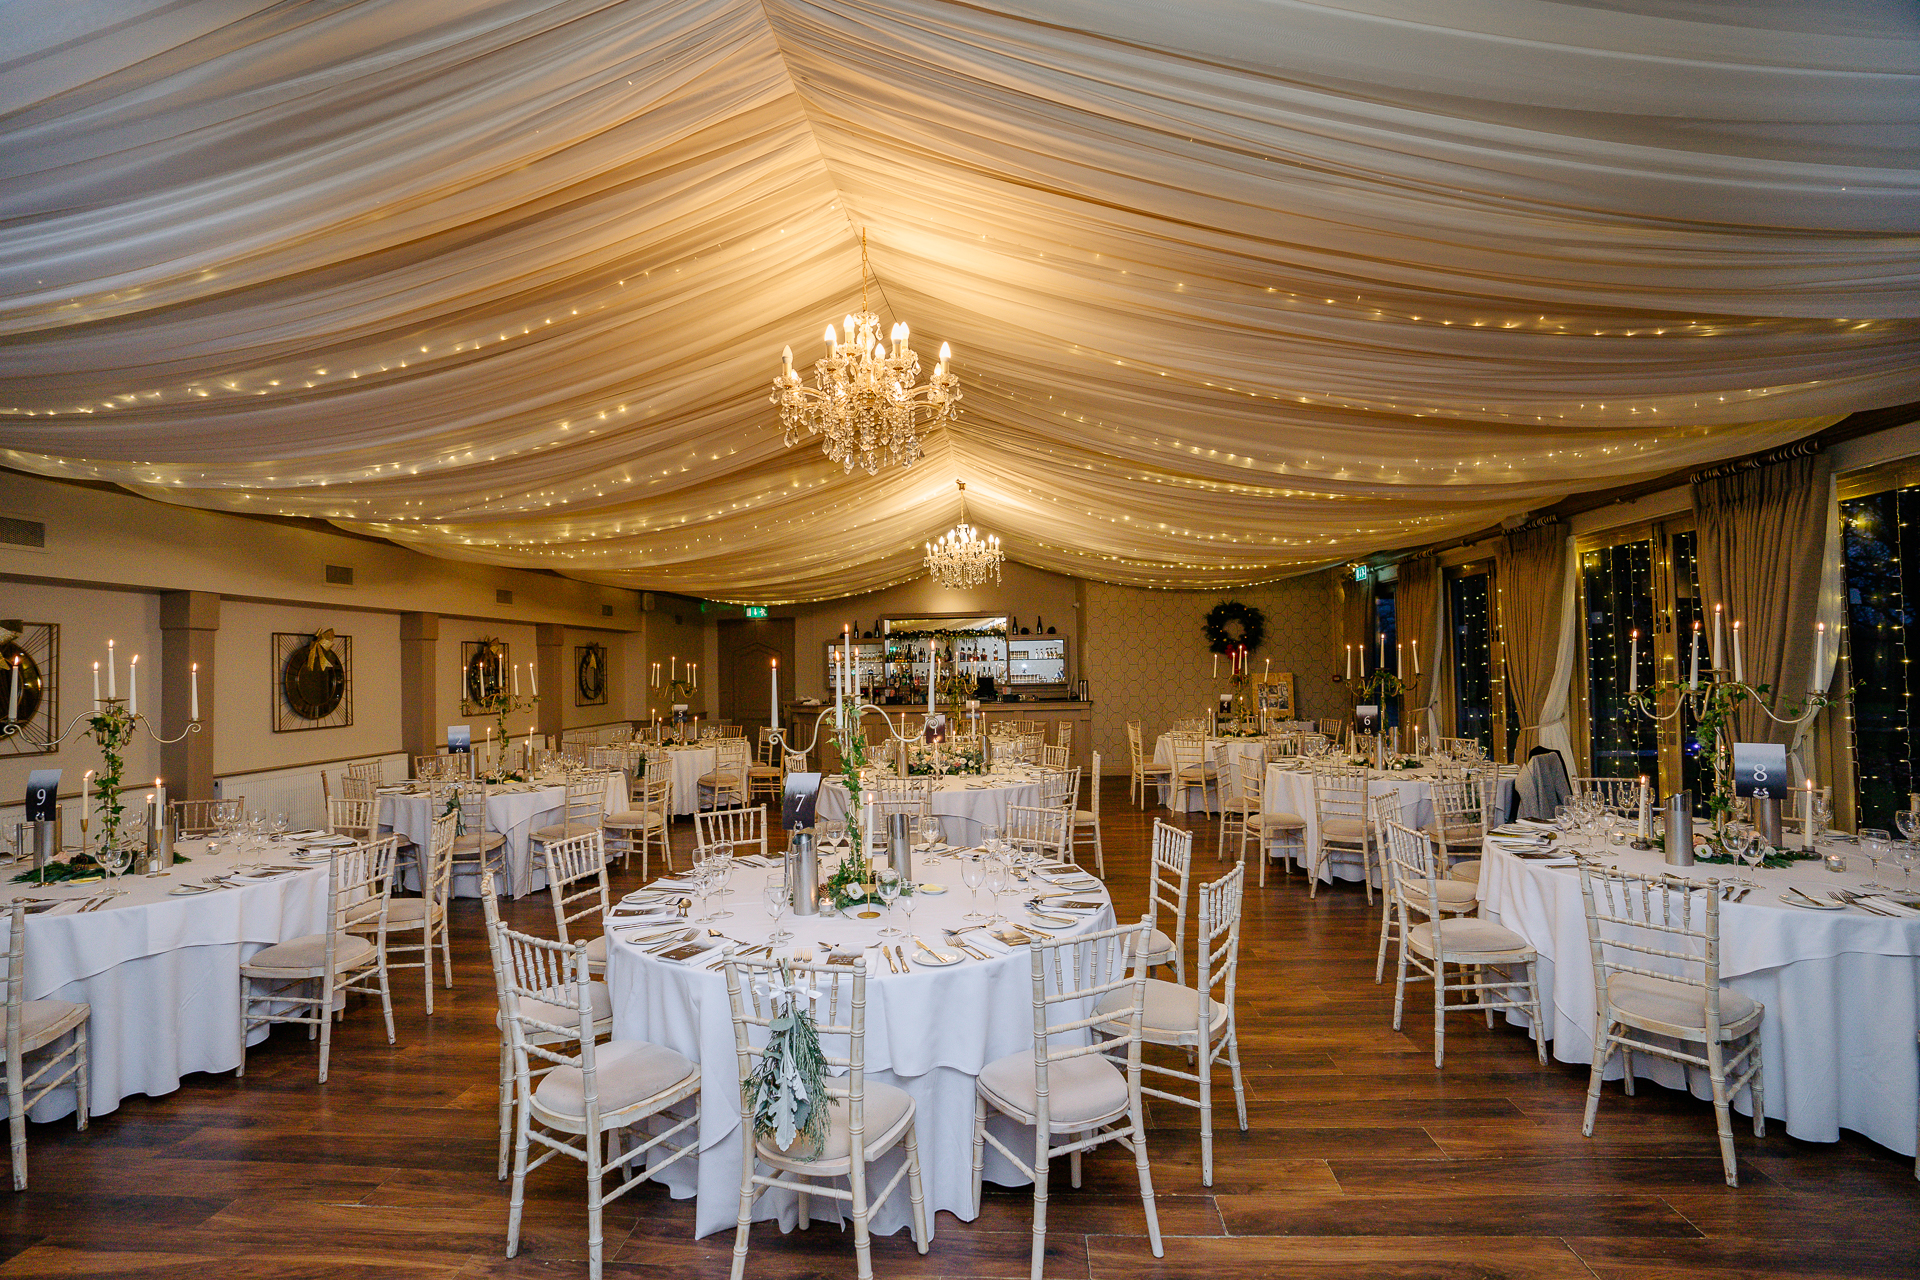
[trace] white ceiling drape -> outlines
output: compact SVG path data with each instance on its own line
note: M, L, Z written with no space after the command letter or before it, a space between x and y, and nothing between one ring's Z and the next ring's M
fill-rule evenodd
M844 595L916 575L921 544L955 521L963 476L973 519L1027 563L1115 582L1187 587L1241 583L1476 528L1558 497L1793 440L1851 411L1920 397L1920 21L1909 3L1711 5L1688 0L1243 0L1188 6L1102 0L810 4L795 0L377 0L300 6L261 0L16 0L12 49L0 67L0 463L212 508L325 518L432 552L727 599L771 601ZM965 413L910 471L845 477L813 448L785 449L766 393L784 343L810 362L822 328L860 303L859 228L869 231L875 311L910 323L923 356L951 341Z

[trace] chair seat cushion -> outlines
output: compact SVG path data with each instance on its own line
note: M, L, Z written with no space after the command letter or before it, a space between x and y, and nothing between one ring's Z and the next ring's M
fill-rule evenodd
M738 774L714 772L701 775L697 781L700 786L712 788L723 788L734 787L739 784Z
M1092 827L1098 825L1098 817L1092 810L1076 809L1074 813L1074 826L1079 827Z
M533 840L545 842L555 842L587 834L600 828L579 823L565 823L533 829L530 834Z
M264 948L243 962L242 970L311 970L317 973L324 970L326 937L323 933L301 937ZM338 970L363 964L376 956L376 946L367 939L342 932L335 935L335 965Z
M748 773L750 778L759 779L778 778L782 776L782 771L778 766L758 765L749 768Z
M1435 879L1434 890L1443 910L1466 906L1477 902L1477 883L1448 877ZM1424 910L1427 904L1426 892L1424 883L1409 881L1407 885L1407 901L1416 909Z
M601 1112L617 1111L668 1090L698 1074L695 1065L673 1049L643 1041L611 1040L595 1047L596 1098ZM545 1075L533 1095L538 1106L553 1114L577 1117L585 1116L584 1072L577 1067L558 1066Z
M1254 814L1249 817L1249 824L1262 833L1305 830L1305 819L1295 814L1284 812Z
M1478 858L1461 862L1451 867L1447 877L1451 880L1477 885L1480 879L1480 874L1482 863Z
M1170 774L1174 771L1171 765L1153 762L1144 762L1140 767L1140 772L1144 774Z
M1148 979L1143 1009L1143 1032L1151 1038L1162 1040L1180 1036L1197 1037L1200 997L1197 991L1179 984L1158 979ZM1114 1015L1118 1025L1124 1025L1131 1007L1131 992L1125 988L1108 991L1096 1004L1094 1012ZM1209 998L1209 1034L1216 1034L1225 1024L1228 1013L1226 1005Z
M86 1020L90 1012L88 1004L46 999L42 1000L27 1000L22 1002L21 1035L23 1049L32 1049L40 1046L70 1026ZM0 1042L4 1041L6 1021L4 1004L0 1004Z
M1434 954L1433 932L1437 924L1443 945L1448 955L1532 952L1531 944L1518 934L1492 922L1476 918L1456 917L1416 924L1408 931L1411 944L1424 955Z
M646 810L626 810L610 815L605 822L608 827L643 829L656 829L665 825L663 816L657 812Z
M1607 982L1608 999L1618 1013L1638 1022L1705 1030L1705 990L1701 987L1643 974L1611 973ZM1760 1007L1751 997L1723 985L1720 989L1720 1020L1723 1028L1746 1022Z
M456 856L462 854L473 855L483 851L491 851L506 844L506 836L497 832L488 831L481 833L472 833L456 836L453 847Z
M1124 1112L1129 1102L1125 1075L1104 1057L1089 1055L1050 1063L1048 1073L1051 1127L1056 1130L1097 1122ZM989 1063L978 1076L978 1089L990 1102L1017 1120L1032 1123L1036 1115L1037 1099L1034 1059L1030 1048Z
M586 954L589 965L597 968L605 966L607 958L607 941L605 935L589 940L586 945Z
M388 902L387 920L390 928L410 927L418 928L426 918L429 899L424 898L392 898ZM378 902L364 902L351 907L346 914L346 927L351 930L376 928L378 919ZM433 913L435 920L439 919L444 912L436 907Z
M524 1015L535 1018L544 1023L569 1029L576 1028L578 1018L577 1009L571 1004L571 990L560 991L542 992L554 996L554 1003L522 997L519 1001L519 1008ZM604 982L593 981L588 984L589 1004L595 1024L606 1022L611 1016L610 990ZM496 1025L500 1017L496 1014Z
M1359 843L1367 839L1367 826L1362 820L1350 817L1330 817L1320 823L1320 832L1323 839L1353 843Z
M1480 823L1464 823L1445 826L1442 833L1443 842L1449 844L1461 844L1482 839L1483 832Z
M1198 782L1205 780L1209 781L1217 776L1217 769L1211 764L1191 765L1179 770L1177 775L1181 780Z
M1163 931L1156 928L1152 930L1147 941L1145 954L1151 963L1170 962L1174 948L1173 939Z
M902 1089L868 1076L866 1080L863 1126L867 1144L866 1155L870 1159L882 1153L891 1143L892 1132L913 1110L912 1098ZM829 1099L826 1139L817 1145L796 1137L795 1145L783 1152L767 1140L757 1141L756 1146L791 1159L823 1164L846 1160L851 1149L851 1107L847 1098L834 1096Z

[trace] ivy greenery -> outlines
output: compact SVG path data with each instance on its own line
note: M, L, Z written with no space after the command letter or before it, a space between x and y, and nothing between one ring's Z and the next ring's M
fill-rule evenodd
M111 848L118 844L125 810L120 800L124 766L123 751L132 738L136 725L135 719L123 704L109 704L106 710L96 713L88 719L89 732L102 754L102 767L94 775L93 794L98 813L102 847Z
M1250 653L1258 649L1264 638L1265 620L1263 611L1235 600L1228 600L1215 606L1206 614L1202 625L1210 653L1227 653L1231 648L1242 647ZM1229 632L1228 627L1237 624L1239 631L1237 636Z

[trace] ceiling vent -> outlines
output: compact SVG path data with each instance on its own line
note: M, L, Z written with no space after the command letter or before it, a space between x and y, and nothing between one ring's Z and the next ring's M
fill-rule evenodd
M345 586L353 586L355 581L355 569L349 566L327 565L323 568L325 581L328 585Z
M496 603L500 605L512 605L514 601L514 595L512 591L507 589L496 589Z
M0 516L0 545L26 549L45 550L46 525L42 522L12 517Z
M601 609L601 615L604 617L613 617L615 613L614 605L608 604L602 604Z

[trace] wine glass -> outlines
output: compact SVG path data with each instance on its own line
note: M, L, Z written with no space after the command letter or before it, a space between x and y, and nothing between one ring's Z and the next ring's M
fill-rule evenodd
M778 946L792 940L794 936L792 932L781 927L780 919L789 902L789 887L785 878L775 877L763 882L763 901L776 930L768 939L769 945Z
M270 826L275 840L282 838L290 826L289 815L284 811L274 811L271 817Z
M930 864L937 861L937 857L932 850L943 842L944 831L939 819L930 813L921 814L918 823L918 832L921 847L926 853L926 862Z
M1774 854L1775 850L1760 833L1756 832L1747 838L1740 851L1740 856L1749 868L1756 869Z
M878 869L876 873L876 888L882 904L890 913L892 907L899 897L901 888L899 872L893 867L889 866ZM879 931L882 938L897 939L904 936L903 931L896 925L889 923Z
M732 872L732 846L728 843L722 842L712 846L705 861L711 886L709 892L714 895L724 897L731 891L727 888ZM710 918L715 920L733 917L734 913L729 910L722 909L714 913Z
M1004 857L990 857L986 860L985 875L985 886L993 899L993 913L989 923L992 926L1004 925L1007 921L1000 908L1000 897L1007 887L1011 870L1009 864Z
M700 914L696 919L696 923L707 924L721 918L710 911L710 893L715 881L713 864L710 859L696 857L693 868L693 886L700 900Z
M1911 841L1907 841L1894 845L1892 852L1893 860L1903 871L1903 894L1911 895L1912 890L1911 878L1914 867L1920 864L1920 846Z
M1913 811L1897 811L1893 816L1896 826L1904 840L1910 842L1914 840L1916 831L1920 829L1920 816Z
M1569 805L1559 805L1554 807L1553 824L1556 829L1563 833L1570 833L1575 826L1574 809Z
M1879 862L1888 852L1891 846L1891 837L1885 829L1861 828L1858 833L1858 844L1863 854L1870 861L1870 879L1860 887L1870 890L1882 890L1889 887L1878 883L1877 879Z
M971 909L963 918L970 921L978 921L987 918L978 910L978 892L987 877L986 855L978 852L970 852L962 856L961 878L964 885L971 891Z
M899 886L899 904L907 919L908 932L911 932L913 915L919 903L920 897L918 883L902 879Z

